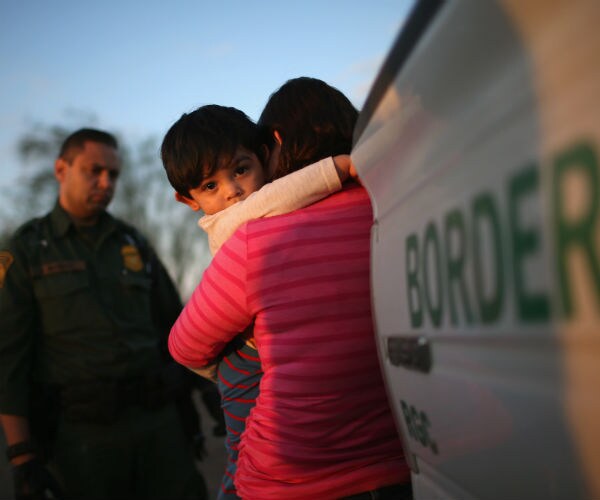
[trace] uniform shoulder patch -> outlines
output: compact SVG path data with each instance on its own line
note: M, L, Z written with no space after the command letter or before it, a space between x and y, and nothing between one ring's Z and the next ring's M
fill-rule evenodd
M7 272L14 260L14 258L10 252L6 251L0 251L0 288L3 288Z

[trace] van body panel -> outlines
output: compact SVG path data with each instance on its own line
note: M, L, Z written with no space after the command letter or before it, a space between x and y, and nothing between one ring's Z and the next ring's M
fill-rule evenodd
M544 2L441 1L416 41L385 89L380 89L351 155L373 203L372 258L373 307L381 362L394 412L412 468L416 499L445 498L509 499L532 498L600 498L600 366L600 163L600 2L592 0Z

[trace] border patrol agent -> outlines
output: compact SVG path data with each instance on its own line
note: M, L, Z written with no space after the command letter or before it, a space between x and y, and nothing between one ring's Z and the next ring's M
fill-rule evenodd
M44 217L28 222L14 234L8 249L0 252L0 419L8 442L7 457L12 463L16 498L44 498L50 494L60 498L203 499L206 495L205 483L193 464L191 440L182 427L182 414L187 425L198 430L198 417L189 396L189 385L166 350L166 335L181 309L181 302L172 281L147 241L132 227L105 212L113 195L120 169L116 140L110 134L92 129L81 129L67 138L55 163L55 176L59 184L59 199L53 210Z

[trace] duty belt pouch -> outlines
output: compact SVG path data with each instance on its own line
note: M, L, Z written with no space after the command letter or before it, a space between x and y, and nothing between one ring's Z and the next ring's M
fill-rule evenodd
M148 374L144 377L141 386L141 397L140 402L141 406L149 410L156 410L164 406L166 398L164 381L160 371L156 371Z
M148 409L155 410L164 406L175 399L183 389L184 380L179 366L174 364L166 365L155 371L147 374L144 378L142 391L143 397L140 402L142 406Z
M118 390L116 382L109 382L82 384L63 388L61 392L61 404L63 411L64 418L71 422L99 424L112 424L117 420L119 412Z

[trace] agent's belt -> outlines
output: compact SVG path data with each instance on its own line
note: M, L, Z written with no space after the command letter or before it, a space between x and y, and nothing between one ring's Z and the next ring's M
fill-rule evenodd
M171 401L185 390L185 384L179 365L168 365L159 371L149 373L145 376L121 379L94 381L60 387L58 392L61 411L64 418L72 422L78 422L110 424L115 422L124 409L136 405L149 410L154 410L162 407Z

